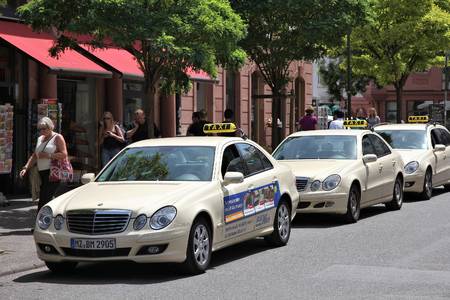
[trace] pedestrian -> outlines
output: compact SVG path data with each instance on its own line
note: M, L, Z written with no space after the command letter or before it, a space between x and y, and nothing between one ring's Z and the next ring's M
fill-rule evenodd
M234 115L233 110L229 109L226 109L224 112L224 118L223 123L234 123L233 116L234 118ZM216 135L221 136L225 136L234 137L236 136L236 132L231 132L227 133L219 133Z
M341 111L336 111L336 119L331 122L329 126L329 129L345 129L343 124L344 122L344 113Z
M188 129L187 135L196 136L206 136L206 135L203 130L204 125L208 123L207 118L207 114L206 110L202 109L195 114L195 116L193 112L192 118L193 122Z
M317 122L318 124L317 118L313 115L314 111L314 109L312 106L308 106L305 111L306 114L299 120L299 130L303 131L312 130L316 130L317 128Z
M102 168L125 146L125 139L122 131L120 127L116 123L111 112L107 111L103 113L103 121L101 124L99 135L99 143L101 146L101 152Z
M144 111L141 109L136 109L133 124L129 126L129 128L126 132L126 138L130 140L131 142L132 143L150 138L150 136L148 130L148 125ZM153 124L154 132L154 137L160 137L160 132L155 123Z
M380 119L375 108L373 107L371 107L368 112L368 120L367 118L369 129L373 128L375 125L380 123Z
M358 120L366 120L365 113L363 109L361 108L360 107L357 111L356 118Z
M51 160L66 160L68 156L65 139L61 134L54 132L54 125L51 119L47 117L44 117L38 121L37 128L39 131L40 136L38 138L35 151L30 157L20 172L20 177L23 178L35 163L37 165L41 182L39 195L38 210L52 200L55 195L60 184L60 182L49 181Z
M199 124L198 124L200 120L199 113L200 112L193 112L192 115L191 120L192 118L192 122L189 126L187 130L187 136L195 136L198 130Z

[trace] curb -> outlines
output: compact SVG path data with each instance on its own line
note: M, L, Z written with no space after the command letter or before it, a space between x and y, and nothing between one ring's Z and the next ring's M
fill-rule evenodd
M2 277L17 273L23 272L31 270L40 268L45 266L44 262L40 262L42 263L38 263L31 265L33 266L26 266L13 269L11 269L7 271L0 272L0 277Z

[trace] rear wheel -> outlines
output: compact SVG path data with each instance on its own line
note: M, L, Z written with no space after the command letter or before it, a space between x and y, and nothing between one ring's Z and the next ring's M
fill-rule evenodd
M425 200L429 200L432 196L432 173L430 169L427 169L426 173L424 178L423 189L422 193L420 195L421 199Z
M385 203L387 209L392 210L397 210L401 209L403 201L403 182L401 178L397 177L394 185L393 196L391 201L387 203Z
M58 263L54 262L45 262L46 265L48 269L54 273L60 274L69 273L75 269L78 263L76 262L62 262Z
M186 261L184 262L184 266L187 272L191 274L197 274L204 273L209 265L211 258L211 230L208 224L204 218L199 218L195 220L190 232L187 250L186 255Z
M290 236L291 226L291 216L290 209L286 201L282 200L278 205L276 212L274 223L274 229L272 233L268 236L264 237L265 241L270 245L278 247L286 245L288 241Z
M347 208L347 212L344 216L345 221L348 223L355 223L358 221L360 214L360 201L361 195L358 187L354 184L353 184L350 189L349 194Z

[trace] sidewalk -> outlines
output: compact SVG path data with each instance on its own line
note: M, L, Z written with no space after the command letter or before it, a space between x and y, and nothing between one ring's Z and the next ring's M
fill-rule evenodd
M29 199L16 199L14 200L9 200L10 205L5 207L0 207L0 276L25 271L44 266L43 262L37 258L35 246L32 234L30 230L34 227L34 223L37 205Z

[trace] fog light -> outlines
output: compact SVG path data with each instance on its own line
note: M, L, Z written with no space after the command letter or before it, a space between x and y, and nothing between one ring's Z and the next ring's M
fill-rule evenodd
M407 182L405 183L405 187L409 188L407 187L412 187L413 186L415 182Z
M152 255L159 254L165 251L168 245L169 244L164 244L160 245L148 245L141 247L137 254L138 255Z
M50 253L52 250L53 249L49 246L47 244L44 248L44 251L48 253Z
M147 252L150 254L155 254L159 252L160 252L160 250L158 246L151 246L147 248Z

